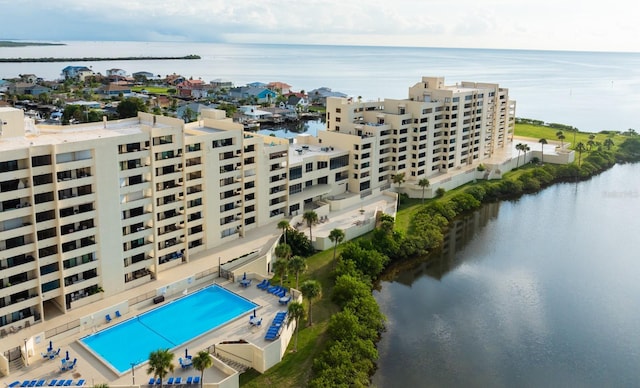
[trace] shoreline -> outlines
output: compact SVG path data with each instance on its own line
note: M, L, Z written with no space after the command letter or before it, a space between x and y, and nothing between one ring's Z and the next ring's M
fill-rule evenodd
M153 56L127 57L81 57L57 58L53 57L33 58L0 58L0 63L37 63L42 62L46 63L61 62L86 62L109 61L122 61L145 60L196 60L202 57L198 55L191 54L184 56L161 56L157 57Z

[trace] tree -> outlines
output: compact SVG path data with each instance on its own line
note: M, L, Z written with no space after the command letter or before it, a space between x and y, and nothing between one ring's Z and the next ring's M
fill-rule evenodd
M524 144L522 146L522 151L524 152L523 161L523 165L525 161L526 163L526 154L530 149L530 147L528 145Z
M318 221L318 216L316 212L311 210L312 211L306 211L303 215L303 219L306 223L309 228L310 233L309 234L309 239L311 242L313 241L312 236L312 226L316 224Z
M288 261L291 256L292 252L292 251L291 247L287 244L280 244L276 246L275 250L275 254L278 258L282 258Z
M280 230L281 228L283 232L284 243L286 244L287 242L286 237L286 233L290 225L288 220L284 219L280 221L279 221L277 225L277 226Z
M299 320L304 317L305 312L303 304L299 302L295 301L288 304L288 310L287 319L288 323L295 321L296 327L295 332L294 347L293 352L297 352L297 348L299 327Z
M539 142L541 145L541 162L543 165L544 161L544 145L546 145L548 143L546 139L545 138L541 138L539 141Z
M405 173L404 173L393 174L392 179L394 184L398 184L397 185L399 189L401 186L405 181Z
M525 145L522 143L518 143L515 147L518 151L517 161L516 170L519 166L519 157L522 150Z
M277 259L272 265L272 271L280 276L280 286L284 285L283 284L283 280L286 274L288 268L288 264L286 260L281 259Z
M288 266L289 270L293 272L295 274L296 282L296 289L298 289L299 285L298 280L299 282L299 275L305 271L306 271L307 267L307 265L305 259L299 256L293 256L290 260L288 264Z
M579 154L578 165L579 167L581 164L581 156L582 152L586 151L586 149L585 145L581 142L579 142L576 146L576 152L577 150Z
M596 135L595 134L591 134L590 133L588 142L587 143L588 149L590 152L592 148L595 144L595 139Z
M345 238L345 234L343 230L338 228L336 228L330 231L329 237L330 241L334 243L333 258L334 266L335 268L336 253L337 249L337 245L341 243Z
M563 147L564 143L563 142L565 138L564 133L562 131L558 131L557 133L556 131L556 135L559 140L561 140L561 149L565 148Z
M425 194L425 189L429 187L430 183L428 179L427 178L423 178L419 180L418 184L422 189L422 204L424 204Z
M162 388L164 382L164 378L171 372L172 374L174 370L173 359L175 355L168 350L170 349L160 349L150 353L147 371L147 374L151 374L155 377L160 379Z
M315 280L308 280L303 282L300 290L305 298L307 299L309 304L308 319L308 325L310 326L313 324L312 319L312 304L314 300L321 297L322 293L321 286L319 282Z
M192 360L193 365L196 370L200 371L201 375L200 384L202 388L203 383L204 371L209 368L213 365L213 361L210 355L207 350L203 350L199 352Z
M610 150L612 146L616 145L615 144L611 138L608 138L604 140L604 146L607 147L607 150Z
M133 97L128 97L119 103L116 109L118 113L120 118L126 118L137 117L138 111L146 112L147 108L143 100L139 98Z

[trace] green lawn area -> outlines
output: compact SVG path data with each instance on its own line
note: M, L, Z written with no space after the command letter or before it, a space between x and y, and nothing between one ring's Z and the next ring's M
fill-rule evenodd
M133 88L132 86L132 91L137 92L141 92L139 91L145 90L149 93L156 94L168 94L168 92L169 88L167 87L145 86L134 86Z
M515 135L517 136L530 138L538 140L544 138L550 143L561 143L556 134L559 130L555 128L530 124L517 123L515 126ZM571 143L570 148L573 149L575 144L581 141L586 147L590 135L594 134L594 133L584 132L579 132L575 133L575 143L574 142L574 132L568 131L563 131L564 137L565 135L564 143ZM593 141L603 143L608 136L607 134L602 133L596 133L595 134L596 136ZM621 144L627 137L616 134L612 139L616 145Z

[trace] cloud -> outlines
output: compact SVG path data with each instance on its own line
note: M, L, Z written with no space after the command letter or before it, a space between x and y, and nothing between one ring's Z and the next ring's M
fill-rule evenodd
M153 0L59 0L55 1L27 0L0 0L3 27L0 39L69 40L190 41L333 44L380 44L406 46L469 47L626 50L639 50L634 37L640 35L640 24L636 23L633 13L616 3L603 7L599 4L577 0L566 0L559 3L554 0L524 0L515 2L508 0L459 0L455 2L441 0L417 1L409 0L350 0L309 0L304 2L289 0L247 0L232 2L225 0L175 0L168 2Z

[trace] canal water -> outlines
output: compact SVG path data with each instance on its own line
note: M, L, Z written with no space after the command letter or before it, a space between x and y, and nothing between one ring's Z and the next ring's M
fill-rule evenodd
M618 166L585 182L555 185L535 195L527 195L517 200L488 205L451 227L443 251L427 259L418 259L390 269L375 296L388 319L387 328L379 344L380 360L372 383L378 387L535 387L552 386L575 387L627 387L640 385L640 164Z

